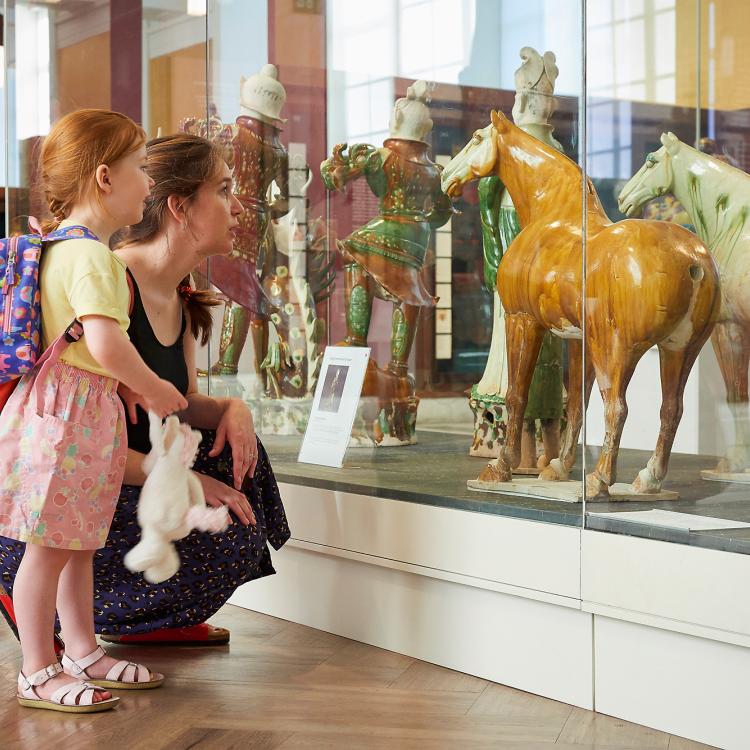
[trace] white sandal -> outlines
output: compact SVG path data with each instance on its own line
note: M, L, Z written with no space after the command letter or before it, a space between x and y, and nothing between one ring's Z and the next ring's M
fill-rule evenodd
M19 673L17 699L20 705L32 708L45 709L71 713L87 713L100 712L113 709L120 699L116 697L94 702L94 693L103 692L101 688L87 682L69 682L58 689L48 698L41 698L34 689L44 684L63 672L63 668L59 663L55 662L27 677L23 673Z
M73 660L64 653L62 657L62 666L66 674L79 678L84 678L89 682L101 688L112 689L150 689L158 687L164 682L164 675L150 672L145 666L124 660L119 661L110 669L105 678L94 678L87 674L86 670L107 654L100 645L95 651L78 660Z

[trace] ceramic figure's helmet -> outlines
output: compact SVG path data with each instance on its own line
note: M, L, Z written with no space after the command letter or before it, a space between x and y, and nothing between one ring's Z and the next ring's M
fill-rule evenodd
M553 52L548 51L541 55L534 49L530 47L523 47L519 53L523 62L515 74L516 97L512 112L514 121L517 125L530 124L547 124L554 110L554 85L559 73L556 63L556 58Z
M276 66L272 64L265 64L258 73L248 78L241 77L240 98L241 110L242 114L255 118L272 125L278 127L287 121L279 116L286 99L286 93L284 87L278 80L278 72Z
M431 131L433 126L428 107L431 88L426 81L417 81L407 88L407 96L396 101L389 125L390 137L408 140L424 142Z

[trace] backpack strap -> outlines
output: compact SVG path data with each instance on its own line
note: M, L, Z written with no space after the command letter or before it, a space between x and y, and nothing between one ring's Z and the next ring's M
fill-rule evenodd
M41 235L44 242L60 241L72 239L88 239L100 242L99 238L85 226L74 225L69 227L59 228L46 235Z
M44 233L42 229L41 224L36 217L30 215L28 218L28 225L32 234L41 236L43 241L59 241L69 239L91 239L95 241L100 241L98 237L86 227L82 225L75 225L63 228L59 227L46 235Z

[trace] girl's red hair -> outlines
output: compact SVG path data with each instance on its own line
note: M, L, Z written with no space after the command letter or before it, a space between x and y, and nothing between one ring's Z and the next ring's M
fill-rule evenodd
M80 109L65 116L55 123L44 141L40 156L40 171L42 187L52 219L44 224L44 231L48 232L68 216L72 207L87 197L96 186L95 175L98 166L104 164L111 166L120 159L136 150L146 142L146 132L125 114L99 109Z

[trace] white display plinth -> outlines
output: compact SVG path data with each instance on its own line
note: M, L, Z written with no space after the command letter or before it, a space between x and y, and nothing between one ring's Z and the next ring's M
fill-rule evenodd
M750 728L741 678L750 672L750 598L745 595L750 573L750 556L461 510L306 487L282 483L281 490L294 538L272 558L279 574L243 585L230 601L234 604L340 635L520 689L731 750L746 749Z

